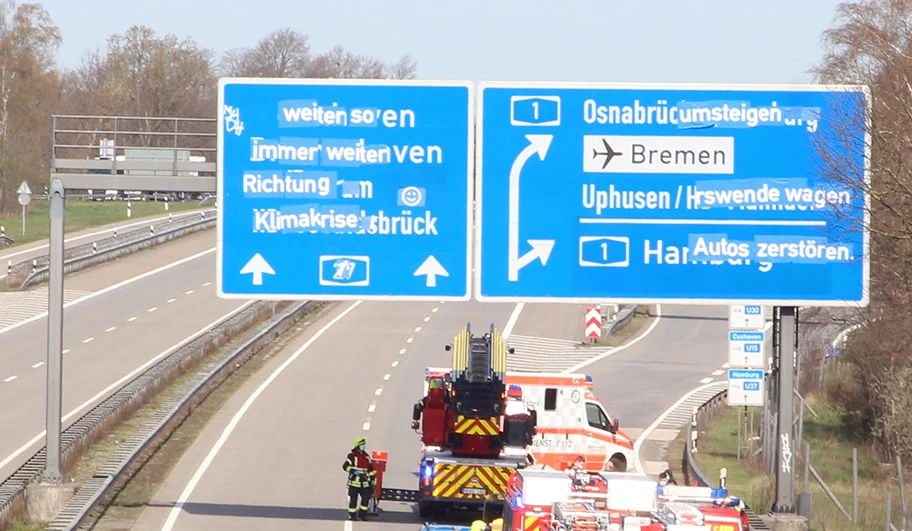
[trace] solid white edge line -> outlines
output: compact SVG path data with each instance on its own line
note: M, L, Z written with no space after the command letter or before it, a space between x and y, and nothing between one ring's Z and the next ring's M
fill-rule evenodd
M289 366L318 339L357 307L363 301L356 301L326 324L311 337L271 374L248 398L226 426L221 435L197 469L169 513L168 517L161 529L163 531L170 531L173 527L184 506L197 485L220 450L251 406L269 385Z
M643 472L640 456L642 446L651 434L661 423L685 401L698 392L712 386L718 386L721 382L712 382L698 387L688 392L663 413L648 427L637 438L633 445L634 461L634 466L637 471Z
M651 334L661 321L662 314L661 305L656 304L656 314L655 319L651 325L643 332L638 336L632 340L615 348L608 350L597 356L560 372L567 374L572 374L580 370L585 367L597 362L616 353L620 352L636 344Z
M68 308L75 305L96 297L110 292L148 277L196 259L216 251L216 246L207 250L165 265L151 271L146 272L118 283L94 292L65 304L63 308ZM42 313L9 326L0 330L0 335L16 328L43 318L47 317L48 311Z
M525 303L517 303L512 312L501 334L504 339L508 339L520 316L524 308Z
M113 391L120 387L153 364L180 348L211 328L230 318L257 301L247 301L242 305L219 318L203 328L170 347L106 388L62 417L62 423L66 421L84 410L100 399L105 397ZM39 441L47 434L45 429L39 434L1 461L0 466L1 470Z

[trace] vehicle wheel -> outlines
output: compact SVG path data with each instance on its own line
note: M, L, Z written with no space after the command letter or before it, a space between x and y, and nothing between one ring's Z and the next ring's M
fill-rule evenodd
M612 456L606 465L605 469L609 469L608 463L610 463L613 467L613 471L620 472L627 472L627 461L621 454L617 454Z

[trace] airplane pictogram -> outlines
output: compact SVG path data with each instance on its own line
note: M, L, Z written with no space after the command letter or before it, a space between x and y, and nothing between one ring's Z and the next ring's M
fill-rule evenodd
M602 169L604 169L614 157L622 155L622 153L616 152L611 148L607 141L603 137L602 141L605 147L606 151L604 152L599 152L593 147L593 160L598 156L604 156L605 160L603 164Z

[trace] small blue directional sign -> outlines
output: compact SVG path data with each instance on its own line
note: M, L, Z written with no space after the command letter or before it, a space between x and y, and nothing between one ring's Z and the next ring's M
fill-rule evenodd
M843 306L868 304L869 265L865 183L869 182L865 120L869 96L862 87L721 85L689 86L668 85L481 83L478 90L479 110L476 230L480 243L476 251L475 296L481 301L602 302Z
M764 371L760 370L730 369L728 372L729 381L728 398L728 404L732 406L762 406L765 398Z
M765 355L765 332L749 331L729 331L729 364L732 367L745 368L763 368Z
M219 80L219 104L222 114L218 137L218 228L217 273L220 298L296 300L470 300L471 286L474 96L472 83L419 81L287 79L228 79Z

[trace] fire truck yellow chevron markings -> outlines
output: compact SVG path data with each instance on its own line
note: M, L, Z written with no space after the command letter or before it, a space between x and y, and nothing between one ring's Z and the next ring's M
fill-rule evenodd
M499 434L499 424L497 418L493 417L489 419L473 419L462 416L458 416L454 428L455 432L461 434L495 436Z
M524 531L537 531L541 529L539 522L539 516L527 515L524 519L524 523L523 527Z
M492 369L497 375L500 380L503 381L506 371L507 353L508 344L500 332L495 329L491 335L492 355Z

